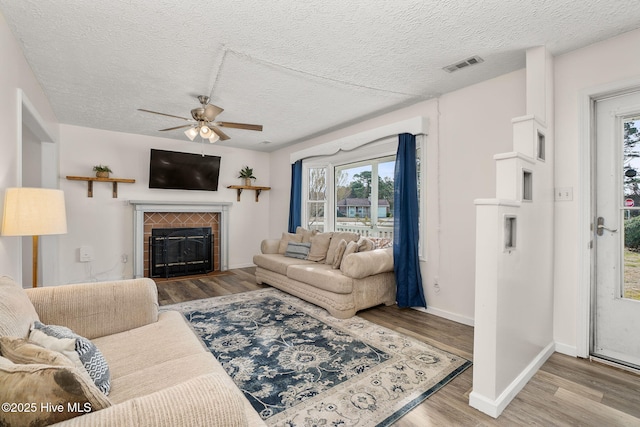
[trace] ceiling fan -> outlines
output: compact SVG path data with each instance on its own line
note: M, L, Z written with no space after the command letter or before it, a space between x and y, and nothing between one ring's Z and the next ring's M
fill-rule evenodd
M210 97L202 95L197 97L202 106L191 110L192 119L154 111L143 109L137 109L140 111L181 119L192 123L189 124L158 130L160 131L168 131L185 128L189 128L184 133L192 142L199 134L203 139L207 139L212 143L221 140L227 140L231 138L219 128L223 127L258 131L262 131L262 125L215 121L215 118L224 111L222 108L209 103Z

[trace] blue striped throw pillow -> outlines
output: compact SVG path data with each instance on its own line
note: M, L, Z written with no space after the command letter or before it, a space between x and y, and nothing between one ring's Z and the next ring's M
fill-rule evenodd
M303 243L289 242L286 250L284 256L300 259L307 259L310 249L311 243Z

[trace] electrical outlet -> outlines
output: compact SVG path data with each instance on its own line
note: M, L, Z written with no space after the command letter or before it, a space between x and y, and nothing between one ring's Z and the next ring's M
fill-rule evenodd
M562 187L560 188L555 188L555 201L569 201L573 200L573 188L571 187Z
M121 262L126 264L128 261L128 255L126 254L122 254L121 259L123 261Z
M84 245L79 248L79 258L80 262L88 262L93 261L94 257L93 256L93 248L90 246Z

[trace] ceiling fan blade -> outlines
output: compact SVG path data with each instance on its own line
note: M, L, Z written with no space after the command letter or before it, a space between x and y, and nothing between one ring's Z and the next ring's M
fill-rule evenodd
M148 112L149 113L161 115L171 117L189 121L193 121L191 119L183 117L173 115L159 112L143 109L138 109L138 111Z
M216 122L215 125L223 127L233 128L240 129L249 130L260 131L264 130L262 125L248 124L240 123L228 122Z
M184 128L188 127L192 127L194 125L189 124L187 125L183 125L169 128L163 129L158 130L160 131L169 131Z
M226 140L230 139L230 137L217 127L212 124L211 125L211 129L219 136L221 140Z
M207 121L213 121L220 113L224 111L224 109L220 107L216 106L212 104L207 104L204 108L204 116Z

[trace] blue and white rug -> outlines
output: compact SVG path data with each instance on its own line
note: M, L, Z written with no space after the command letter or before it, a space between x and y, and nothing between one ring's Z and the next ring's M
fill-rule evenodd
M206 346L222 365L267 424L271 426L386 426L397 420L471 365L467 360L357 317L344 320L333 318L323 309L275 289L270 288L256 291L188 302L164 307L182 312Z

